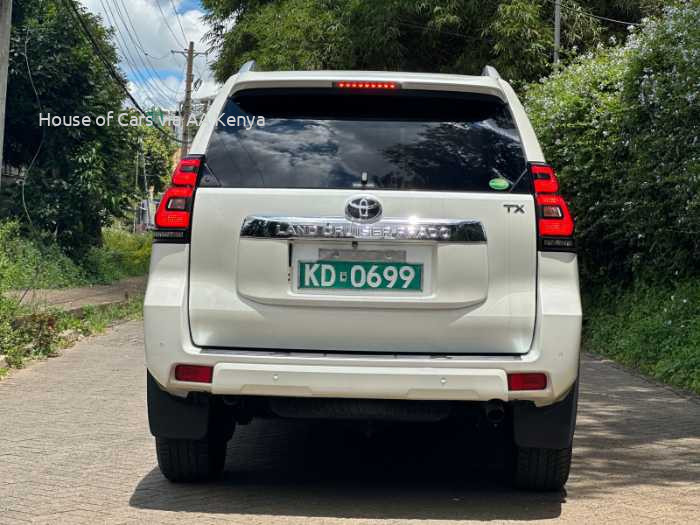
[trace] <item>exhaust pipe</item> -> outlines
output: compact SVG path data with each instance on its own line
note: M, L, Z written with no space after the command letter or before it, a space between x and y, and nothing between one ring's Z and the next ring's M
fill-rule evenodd
M486 418L490 423L496 425L502 423L505 417L505 411L503 402L499 400L490 400L484 404L484 410Z

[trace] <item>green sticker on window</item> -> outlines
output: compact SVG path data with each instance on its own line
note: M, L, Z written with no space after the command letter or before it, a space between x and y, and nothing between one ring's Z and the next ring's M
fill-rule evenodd
M508 180L503 178L494 178L489 181L489 185L492 189L501 191L509 188L510 184Z

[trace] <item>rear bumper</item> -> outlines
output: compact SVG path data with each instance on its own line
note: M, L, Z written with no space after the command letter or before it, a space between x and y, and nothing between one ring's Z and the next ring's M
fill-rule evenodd
M166 245L159 245L152 258L144 312L147 368L160 388L173 395L183 397L193 390L224 395L372 398L426 400L484 401L492 399L533 401L538 406L550 405L564 398L576 381L578 373L581 316L575 255L563 253L540 254L536 329L530 351L521 355L481 356L450 356L322 353L200 348L191 343L187 312L187 277L188 245ZM547 388L539 391L508 391L507 374L513 372L541 372L548 376ZM212 384L182 382L173 378L176 364L197 364L215 367Z
M339 397L424 400L477 400L502 399L507 397L507 381L505 371L496 369L454 368L437 368L358 366L338 363L334 366L236 363L219 363L215 365L211 393L216 394L301 397Z

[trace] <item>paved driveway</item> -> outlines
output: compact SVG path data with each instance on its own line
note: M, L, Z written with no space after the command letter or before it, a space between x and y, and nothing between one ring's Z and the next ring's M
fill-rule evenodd
M565 494L534 494L513 491L501 481L503 458L490 439L474 439L459 425L412 425L380 429L368 436L363 428L278 421L259 421L238 429L231 444L224 479L214 484L174 486L163 479L156 468L153 443L147 429L141 322L131 322L116 327L104 336L85 340L62 356L20 371L0 384L0 523L46 522L51 523L239 523L332 524L437 522L557 520L580 523L697 523L700 519L700 405L603 362L587 358L582 367L583 378L573 471Z

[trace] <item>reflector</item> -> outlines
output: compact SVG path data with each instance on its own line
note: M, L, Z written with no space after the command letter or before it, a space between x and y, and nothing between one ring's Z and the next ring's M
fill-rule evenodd
M176 366L175 371L175 379L179 381L183 381L205 383L211 383L213 375L213 367L201 365L187 365L181 364Z
M512 373L508 375L508 385L509 391L538 390L544 390L547 386L547 376L543 373Z

